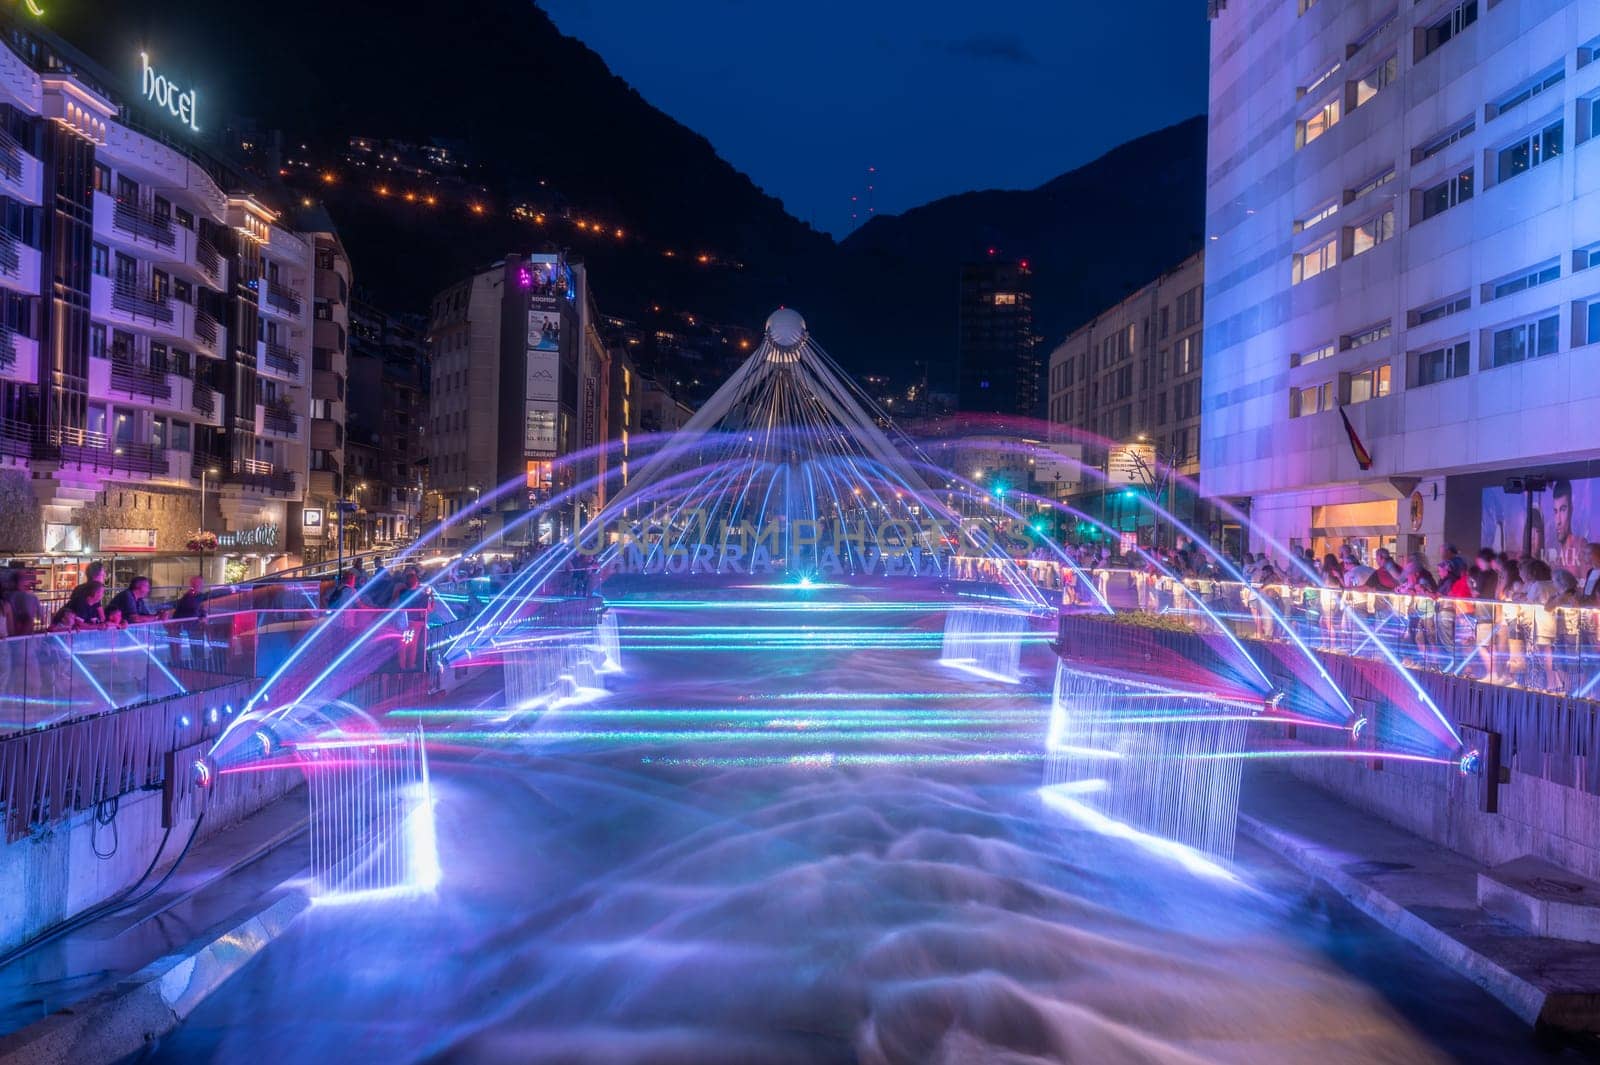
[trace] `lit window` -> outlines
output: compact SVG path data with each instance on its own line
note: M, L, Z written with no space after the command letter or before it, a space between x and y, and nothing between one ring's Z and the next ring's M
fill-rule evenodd
M1356 349L1387 338L1393 333L1390 321L1380 323L1346 335L1341 338L1341 350L1347 350Z
M1374 248L1394 236L1394 212L1391 208L1361 223L1350 228L1348 250L1351 257L1358 256Z
M1347 402L1353 405L1390 395L1391 367L1386 363L1349 375L1347 382Z
M1344 201L1347 205L1393 181L1397 173L1392 165L1379 174L1371 178L1354 188L1346 191Z
M1300 366L1315 362L1333 356L1338 348L1331 342L1312 349L1291 355L1291 366Z
M1308 84L1300 89L1297 95L1302 97L1314 94L1332 77L1342 68L1340 62L1335 62Z
M1314 226L1337 213L1339 205L1338 200L1331 200L1305 217L1294 222L1293 231L1297 233Z
M1308 416L1333 409L1334 388L1333 382L1329 381L1304 388L1292 388L1290 392L1290 418L1296 418Z
M1397 78L1397 56L1391 55L1350 86L1349 109L1354 110L1368 102Z
M994 305L1001 306L1008 306L1015 305L1018 301L1015 293L995 293L993 299Z
M1298 284L1332 268L1337 262L1338 238L1330 236L1323 242L1305 251L1294 255L1292 265L1292 284Z
M1296 149L1302 148L1319 138L1340 121L1342 109L1340 100L1335 96L1296 124Z

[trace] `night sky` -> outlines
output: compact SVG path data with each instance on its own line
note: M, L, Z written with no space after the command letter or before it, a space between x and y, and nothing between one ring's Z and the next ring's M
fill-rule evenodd
M1035 186L1143 133L1206 110L1207 28L1202 0L1137 0L1121 3L1057 0L976 3L941 0L812 0L799 6L758 0L541 0L561 30L584 41L653 104L707 137L724 157L786 203L793 214L839 236L849 230L850 194L865 189L867 165L878 167L877 210L895 213L941 196L978 188Z

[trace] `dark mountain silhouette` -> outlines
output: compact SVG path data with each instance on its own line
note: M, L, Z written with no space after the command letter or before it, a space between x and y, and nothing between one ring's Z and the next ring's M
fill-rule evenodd
M856 283L850 289L859 299L843 313L858 340L894 353L915 350L946 354L939 360L953 373L957 324L956 299L960 263L990 254L1028 261L1034 273L1035 327L1048 347L1103 309L1202 247L1206 122L1202 115L1123 144L1092 162L1030 190L972 192L941 199L896 216L876 216L839 245Z
M551 234L511 220L504 207L525 190L547 189L629 231L628 241L598 239L560 228L558 244L589 263L602 310L627 317L646 317L654 305L753 327L779 302L804 309L818 338L851 370L900 372L926 361L936 382L954 377L956 276L961 261L994 246L1003 254L1028 258L1036 271L1035 319L1047 343L1197 247L1202 221L1205 124L1200 118L1147 135L1035 190L971 192L871 222L839 244L810 228L723 159L704 138L653 107L582 43L564 35L531 0L463 0L425 5L384 0L280 0L260 19L213 0L166 0L152 5L62 5L51 20L64 37L99 60L111 79L130 92L137 84L141 46L179 82L201 86L201 127L218 128L229 115L247 115L293 136L290 149L328 158L352 135L458 142L479 165L474 174L498 199L486 216L403 208L374 198L370 182L354 180L319 189L350 251L359 284L393 309L424 311L432 294L474 267L511 251L540 247ZM721 260L708 268L695 262L702 251Z

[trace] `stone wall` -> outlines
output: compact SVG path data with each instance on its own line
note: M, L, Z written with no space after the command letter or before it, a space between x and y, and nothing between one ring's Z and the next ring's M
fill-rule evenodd
M105 529L155 529L157 533L156 549L161 552L184 552L189 538L201 525L198 492L151 486L128 486L110 485L75 515L82 530L84 545L94 552L100 551L100 530Z
M41 509L32 488L29 475L23 470L7 469L0 471L0 554L36 554L43 550L43 530Z

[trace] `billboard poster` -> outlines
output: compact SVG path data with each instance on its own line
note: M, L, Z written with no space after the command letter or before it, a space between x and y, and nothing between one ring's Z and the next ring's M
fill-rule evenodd
M527 326L527 347L529 351L558 352L560 348L561 318L559 309L530 307Z
M526 414L524 444L525 457L554 457L557 446L557 414L554 402L542 403L529 400L526 404Z
M1545 559L1553 569L1567 569L1580 579L1589 567L1586 544L1589 539L1600 539L1600 478L1556 478L1547 480L1543 490L1529 494L1507 493L1502 485L1482 489L1480 544L1519 558L1523 556L1524 532L1531 522L1533 556Z

